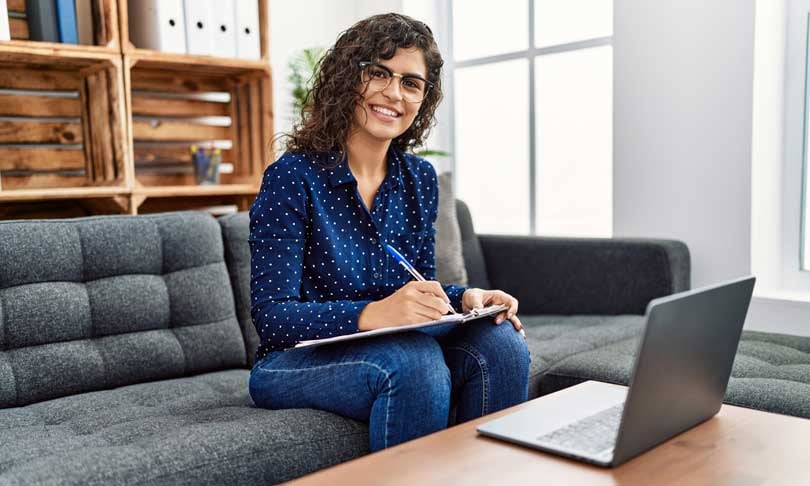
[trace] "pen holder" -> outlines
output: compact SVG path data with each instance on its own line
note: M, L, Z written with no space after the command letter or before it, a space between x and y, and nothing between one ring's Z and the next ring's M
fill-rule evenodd
M219 183L219 171L221 159L221 153L219 149L207 153L204 149L193 146L191 148L192 161L194 166L195 180L198 185L214 185Z

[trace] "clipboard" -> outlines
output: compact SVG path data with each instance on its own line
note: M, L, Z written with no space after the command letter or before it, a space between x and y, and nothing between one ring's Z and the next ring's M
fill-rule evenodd
M369 331L365 331L328 338L301 341L294 346L295 348L311 346L315 346L337 342L347 341L377 336L427 328L435 326L450 324L462 324L469 321L485 317L493 316L509 308L504 305L495 305L478 309L474 309L469 312L461 314L451 314L443 316L439 320L402 326L386 327Z

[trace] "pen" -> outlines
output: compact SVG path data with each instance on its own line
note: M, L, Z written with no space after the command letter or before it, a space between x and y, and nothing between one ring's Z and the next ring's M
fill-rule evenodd
M418 281L427 281L397 250L387 243L385 246L388 252ZM448 309L454 314L458 314L448 302Z

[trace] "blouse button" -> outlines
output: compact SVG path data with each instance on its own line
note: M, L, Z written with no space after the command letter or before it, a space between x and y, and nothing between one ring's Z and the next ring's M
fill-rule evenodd
M372 237L370 238L370 242L372 245L376 245L377 243L377 242L376 238Z
M373 275L374 280L375 279L379 279L381 276L381 274L377 272L376 271Z

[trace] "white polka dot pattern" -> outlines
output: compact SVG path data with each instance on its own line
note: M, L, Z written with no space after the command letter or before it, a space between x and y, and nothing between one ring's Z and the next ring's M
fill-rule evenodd
M287 152L266 169L260 191L250 210L251 284L252 317L261 341L257 354L257 360L272 351L287 349L302 340L316 339L357 332L357 317L368 302L385 298L411 279L410 275L390 257L384 247L387 242L398 249L427 280L435 278L435 223L438 205L438 186L435 170L429 162L391 148L388 155L387 172L369 210L362 201L354 178L345 159L332 169L320 167L316 157L305 153ZM466 286L447 285L443 288L457 309ZM334 166L335 155L325 157Z

